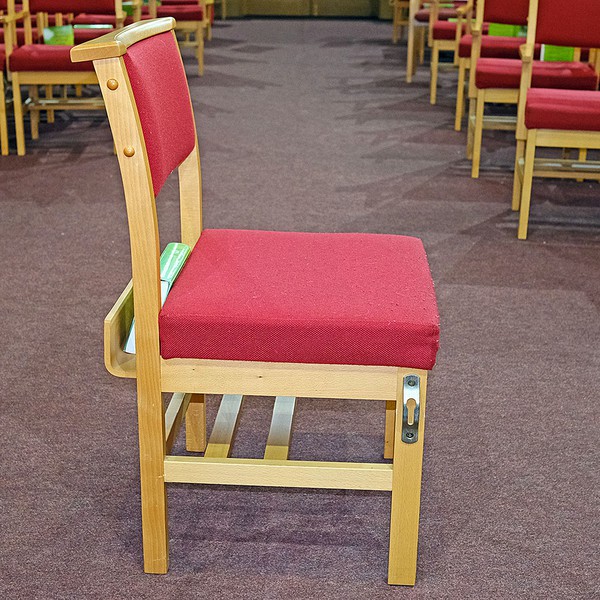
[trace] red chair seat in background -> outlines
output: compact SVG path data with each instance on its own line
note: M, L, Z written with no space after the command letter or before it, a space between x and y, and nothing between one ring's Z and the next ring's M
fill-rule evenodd
M525 114L525 124L528 129L551 129L595 131L600 131L600 92L575 90L551 89L538 88L528 90Z
M457 14L456 9L452 8L440 8L438 15L438 20L447 20L451 18L456 18ZM425 23L429 22L429 16L430 12L429 9L420 9L415 15L415 20L421 22Z
M161 352L162 358L180 358L330 364L399 365L422 369L432 369L439 343L439 320L431 275L422 242L413 237L367 234L325 234L230 230L205 230L170 293L159 317Z
M70 54L71 46L34 44L32 45L27 45L16 48L9 57L9 69L14 72L25 71L94 71L92 63L72 63L70 59Z
M22 28L17 28L17 44L20 45L24 45L25 41L25 30ZM1 27L0 30L0 43L4 43L4 31Z
M546 62L534 61L532 87L548 88L596 90L598 86L598 77L592 66L587 63L555 62ZM477 61L476 72L476 87L480 89L495 88L518 89L520 85L521 69L522 61L515 59L483 58Z
M157 17L172 17L177 20L186 21L201 21L203 18L203 11L198 6L184 5L166 5L157 7Z
M438 20L433 27L433 40L453 40L456 38L457 22L453 22L445 21ZM463 31L466 29L463 25Z
M83 43L90 40L95 39L110 32L111 30L107 28L74 28L74 40L76 45Z
M116 24L116 16L114 15L94 14L82 13L75 16L73 20L73 24L85 25L102 24L110 25L115 28ZM125 20L125 25L128 25L134 22L132 16L127 16Z

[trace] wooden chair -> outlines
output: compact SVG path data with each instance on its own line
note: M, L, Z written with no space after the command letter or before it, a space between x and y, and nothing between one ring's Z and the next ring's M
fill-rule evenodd
M474 0L470 0L463 5L456 8L457 17L456 21L442 20L438 18L440 7L440 0L433 0L430 10L431 12L431 21L430 30L432 33L432 41L430 71L430 103L435 106L437 99L437 88L439 65L439 53L442 51L453 52L454 57L453 62L453 66L458 66L458 52L461 40L463 35L470 34Z
M392 22L392 43L397 44L403 37L404 29L409 25L409 10L410 0L388 0L393 11Z
M0 44L0 155L9 155L8 123L7 120L7 102L4 81L6 69L6 53L4 44ZM3 39L7 38L11 35L7 26L9 18L8 13L8 4L7 0L0 0L0 27L4 34ZM13 9L13 19L14 17L14 7ZM14 4L14 0L10 0Z
M105 100L120 165L130 229L133 278L105 320L105 363L112 374L137 379L144 560L146 572L165 573L168 567L166 482L392 491L389 579L390 584L415 584L426 382L438 348L439 322L431 277L421 241L411 237L367 234L326 234L202 229L200 161L191 102L174 33L174 19L164 18L138 23L71 50L73 61L93 61ZM386 413L385 455L394 463L348 463L287 460L293 411L296 396L312 398L370 399L384 401ZM155 199L170 172L179 169L181 241L194 248L162 309L160 305L159 240ZM243 394L277 397L264 459L228 458ZM205 393L224 395L208 444L205 435ZM169 454L182 421L186 421L187 449L205 456L181 456ZM135 311L136 356L121 350ZM169 407L163 412L162 392L174 393Z
M48 22L48 7L56 11L56 23L60 25L63 21L63 14L71 14L82 10L102 14L111 14L118 20L123 20L121 0L30 0L23 0L22 14L25 27L25 45L10 49L7 53L9 74L12 79L13 98L18 155L24 155L26 151L24 127L24 112L30 113L31 133L32 140L39 139L39 130L40 112L47 111L49 121L53 120L53 111L58 110L103 110L104 106L101 98L70 97L65 94L58 99L53 96L53 86L80 86L98 83L92 67L87 64L73 64L69 59L70 46L57 46L34 43L34 30L32 24L32 14L36 15L37 30ZM27 85L29 94L23 103L21 89ZM37 89L41 86L45 89L45 96L41 98Z
M181 33L184 39L179 42L181 46L194 48L198 63L198 73L203 76L204 68L204 41L205 35L209 41L212 37L212 30L209 9L213 10L215 0L197 0L196 5L174 4L157 5L157 0L149 0L149 13L152 18L161 17L173 17L176 21L176 32Z
M600 181L600 161L586 161L587 149L600 149L600 91L532 88L535 43L580 48L591 48L590 57L597 67L600 62L600 31L597 26L600 21L600 3L596 0L573 0L567 7L559 0L530 0L529 23L527 41L522 51L522 73L519 104L513 198L513 210L520 210L518 238L523 240L527 237L533 177L569 178L579 180L588 179ZM535 158L537 147L554 148L579 148L579 160Z
M490 103L518 105L521 73L521 60L511 59L480 58L471 65L469 94L470 100L469 131L467 149L467 156L472 159L472 178L478 178L481 158L482 134L484 129L499 129L516 130L517 119L513 117L485 117L485 106ZM582 52L578 51L573 62L552 62L534 61L532 65L532 86L559 89L567 89L596 90L598 85L598 76L593 66L580 60ZM500 22L521 25L527 23L529 0L481 0L482 8L490 22ZM479 24L479 15L473 31L474 36L473 51L478 57L479 49L479 36L475 37ZM494 6L494 18L489 18L487 12ZM564 9L565 19L570 11Z

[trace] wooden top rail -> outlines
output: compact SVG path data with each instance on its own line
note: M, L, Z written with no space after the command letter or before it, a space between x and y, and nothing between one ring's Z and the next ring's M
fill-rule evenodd
M173 30L176 22L171 16L166 18L155 19L137 22L115 31L110 32L105 35L72 48L70 54L72 62L80 62L119 57L125 55L129 46L150 37Z

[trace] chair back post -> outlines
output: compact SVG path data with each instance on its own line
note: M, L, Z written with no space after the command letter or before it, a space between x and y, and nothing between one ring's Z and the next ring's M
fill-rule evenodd
M533 61L535 49L536 37L537 16L539 0L530 0L526 43L521 47L520 52L522 62L522 66L517 114L516 140L524 142L527 138L527 134L525 126L525 112L527 95L527 91L531 86L533 70Z
M178 169L180 197L180 211L181 241L192 248L194 247L200 236L202 231L202 185L200 155L197 140L194 149Z
M149 163L140 122L127 71L122 57L113 57L93 61L105 104L114 139L123 182L131 244L132 273L134 290L134 308L136 319L136 358L139 377L145 373L154 372L158 378L160 373L159 350L158 316L160 309L160 247L157 215Z
M469 98L475 98L477 94L475 82L476 65L481 53L481 40L485 7L485 0L478 0L475 10L475 24L471 29L472 41L470 66L469 75L469 90L468 94Z

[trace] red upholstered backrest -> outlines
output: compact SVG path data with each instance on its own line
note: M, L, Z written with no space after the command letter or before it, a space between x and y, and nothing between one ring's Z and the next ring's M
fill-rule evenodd
M169 31L139 42L129 47L124 57L140 119L149 161L155 196L159 192L170 173L182 163L195 147L196 139L195 125L187 81L174 35Z
M7 8L7 0L0 0L0 10L6 10Z
M563 46L571 46L593 48L600 48L600 0L571 0L567 3L563 0L539 0L536 36L537 42Z
M528 16L529 4L529 0L485 0L484 13L483 21L487 22L518 25L526 25Z
M115 0L30 0L30 11L33 13L39 12L56 13L81 13L104 14L115 14Z

